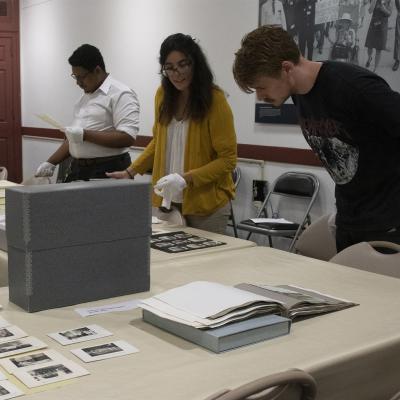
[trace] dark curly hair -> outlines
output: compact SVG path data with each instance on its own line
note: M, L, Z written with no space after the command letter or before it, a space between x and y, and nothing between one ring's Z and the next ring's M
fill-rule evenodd
M201 48L191 36L180 33L176 33L167 37L163 42L160 49L159 64L160 62L160 71L162 78L162 86L164 90L164 98L160 108L160 122L165 124L169 123L175 114L178 103L179 92L166 76L162 76L162 71L168 55L173 51L178 51L184 54L192 63L192 80L190 86L190 94L188 108L187 112L190 118L197 120L203 119L211 107L212 99L212 89L215 87L213 74L210 68L206 58Z

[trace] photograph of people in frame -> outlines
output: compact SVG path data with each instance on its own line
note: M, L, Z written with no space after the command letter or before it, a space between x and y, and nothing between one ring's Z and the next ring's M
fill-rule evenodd
M297 43L302 54L306 58L316 61L333 60L355 64L368 69L383 77L394 90L400 91L399 65L400 61L400 0L259 0L259 9L258 22L259 26L268 24L281 26L290 33ZM260 103L256 103L256 110L256 122L283 123L293 122L282 120L277 120L278 112L271 114L271 118L258 118L257 113L261 112ZM294 107L289 99L283 106Z

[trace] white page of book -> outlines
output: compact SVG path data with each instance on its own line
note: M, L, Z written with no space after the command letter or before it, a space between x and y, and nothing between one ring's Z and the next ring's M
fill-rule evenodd
M186 312L187 313L198 317L205 318L216 316L221 313L227 311L256 302L263 302L264 304L270 301L275 303L276 301L271 299L229 286L217 283L204 281L197 281L175 288L154 296L157 299L175 308Z

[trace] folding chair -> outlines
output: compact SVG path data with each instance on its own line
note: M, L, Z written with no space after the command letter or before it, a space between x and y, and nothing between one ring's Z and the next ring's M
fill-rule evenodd
M361 242L348 247L335 255L330 261L331 262L379 274L400 278L400 245L395 243L380 241L373 241L371 242ZM392 254L386 254L376 250L377 249L389 249Z
M304 371L300 370L288 370L261 378L246 384L232 390L223 390L208 397L205 400L267 400L314 400L317 392L316 386L316 382L312 376Z
M301 234L295 244L296 253L321 260L328 261L337 254L335 233L330 225L330 219L332 218L332 214L328 214L320 217L308 226Z
M234 232L234 236L238 238L237 226L234 213L232 200L230 200L230 214L228 224L228 226L232 227ZM235 167L233 171L232 172L232 177L234 184L235 190L236 190L240 180L241 176L241 172L239 168L240 167Z
M279 214L279 218L285 217L279 213L278 210L274 210L272 199L281 200L284 198L290 199L292 209L294 206L293 200L303 204L305 211L299 222L290 222L282 223L278 220L265 222L255 222L250 219L244 220L237 225L237 229L248 231L247 239L249 239L252 233L268 235L270 247L273 247L271 237L283 237L290 238L291 242L289 246L289 251L292 252L296 241L305 226L311 222L310 215L310 211L316 199L319 189L319 180L313 174L301 172L286 172L278 177L273 183L270 190L267 195L258 212L256 218L268 218L268 213L267 208L270 207L272 211L271 215L275 216Z

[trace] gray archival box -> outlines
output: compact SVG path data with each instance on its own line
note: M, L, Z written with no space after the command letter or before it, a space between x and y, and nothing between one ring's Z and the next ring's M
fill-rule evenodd
M9 289L9 300L28 311L32 312L150 290L150 254L151 214L150 185L146 183L137 183L131 180L102 180L88 182L14 187L6 189L6 211L8 251Z

